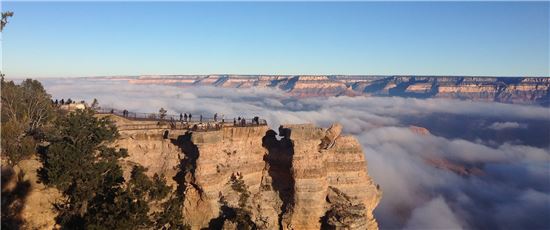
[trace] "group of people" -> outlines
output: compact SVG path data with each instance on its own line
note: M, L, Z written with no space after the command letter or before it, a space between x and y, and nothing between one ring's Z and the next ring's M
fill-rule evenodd
M185 114L180 113L180 119L179 117L180 122L190 122L192 119L192 114L183 113ZM202 115L200 115L200 119L202 122Z
M260 120L258 116L256 116L247 122L245 118L238 117L233 119L233 125L236 126L259 125L260 125ZM193 117L191 113L179 113L179 121L183 127L184 123L194 122L193 121L197 122L198 121L201 125L203 122L203 117L201 113L198 120L193 120ZM208 129L222 127L225 122L224 116L222 113L221 120L217 112L213 116L214 125L210 127L210 123L206 122ZM170 125L176 128L176 121L174 117L170 115ZM121 112L123 117L129 117L129 111L125 109ZM111 110L111 114L115 112L114 110ZM217 123L220 119L220 124Z
M51 100L51 103L55 105L58 105L71 104L76 102L74 101L69 98L69 99L66 100L62 99L60 100L56 99L55 102L52 98Z
M235 125L233 126L245 126L247 125L246 120L245 118L237 117L239 118L234 118L233 124ZM251 125L260 125L259 118L260 117L256 116L251 120Z
M184 113L180 113L179 120L182 123L192 122L192 115L190 114ZM247 122L245 118L237 117L239 118L234 118L233 123L234 126L246 126ZM260 125L260 120L258 116L255 116L250 122L248 125ZM219 119L218 113L215 113L213 117L213 121L217 123L219 121L218 117ZM224 116L222 113L221 118L221 124L223 125L225 122ZM201 114L198 121L199 123L203 123L203 118L202 114Z
M179 117L179 121L182 122L191 122L192 120L192 114L182 113L180 113ZM216 112L213 117L214 122L218 122L218 115ZM203 123L203 118L202 114L200 115L199 116L199 122ZM222 124L224 121L223 115L222 114Z

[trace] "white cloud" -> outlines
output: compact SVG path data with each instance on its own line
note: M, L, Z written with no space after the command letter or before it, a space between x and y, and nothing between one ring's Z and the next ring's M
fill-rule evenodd
M463 228L454 214L441 196L439 196L431 200L425 204L419 207L414 210L404 229L411 230L421 230L419 229L427 230L431 229L438 230L454 230L463 229Z
M498 130L509 129L526 128L526 126L525 124L521 124L517 122L495 122L488 126L489 129Z

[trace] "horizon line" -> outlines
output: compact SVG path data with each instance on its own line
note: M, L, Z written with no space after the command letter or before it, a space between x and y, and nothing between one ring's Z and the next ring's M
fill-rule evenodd
M75 76L45 77L13 77L5 76L5 78L10 79L61 79L104 78L120 78L157 77L191 77L193 76L198 77L225 76L229 77L234 76L254 77L265 76L275 76L285 77L306 76L331 77L345 76L366 77L469 77L492 78L550 78L550 75L546 76L518 75L519 76L487 75L427 75L423 74L419 75L413 74L145 74L139 75L106 75L84 76Z
M145 74L143 75L125 75L128 76L139 76L137 77L146 76L218 76L222 75L233 76L328 76L347 76L370 77L388 77L392 76L401 77L405 77L409 76L414 77L550 77L550 76L536 76L522 75L514 76L500 75L502 76L496 75L442 75L436 74L432 75L420 74L157 74ZM109 76L94 76L97 77L111 77Z

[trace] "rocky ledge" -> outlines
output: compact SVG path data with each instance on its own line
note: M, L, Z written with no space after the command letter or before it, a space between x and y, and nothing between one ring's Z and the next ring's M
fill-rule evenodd
M377 223L373 215L373 210L380 201L382 192L369 176L367 172L366 161L361 146L354 137L341 134L341 126L336 124L327 129L310 125L285 125L275 131L266 126L248 127L225 127L218 131L200 132L190 132L179 130L145 130L121 131L121 139L117 142L118 146L129 149L130 157L123 163L128 170L132 164L140 164L149 168L148 174L164 173L179 189L184 195L182 212L186 223L193 229L211 228L240 229L238 223L228 217L244 211L248 222L260 229L378 229Z

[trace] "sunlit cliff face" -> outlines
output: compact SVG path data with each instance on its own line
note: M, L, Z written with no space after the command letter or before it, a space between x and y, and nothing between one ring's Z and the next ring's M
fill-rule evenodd
M312 76L304 75L295 76L285 75L264 76L252 75L243 76L237 75L162 75L158 76L148 76L109 78L109 80L126 80L132 84L155 84L182 87L209 86L223 88L271 88L280 89L295 97L303 98L307 97L354 96L368 95L373 96L402 96L420 98L438 98L465 99L477 101L504 102L518 104L549 104L550 78L534 77L454 77L439 76L435 77L413 76L358 76L338 75L330 76L316 75Z
M492 102L478 102L449 99L420 99L393 97L340 96L336 97L311 97L299 99L277 88L262 88L254 87L242 89L202 86L180 88L171 86L143 84L130 84L126 81L76 79L72 80L48 80L44 82L47 90L56 98L69 98L89 101L97 97L102 107L112 107L139 112L156 112L162 107L172 113L213 114L223 114L226 118L259 116L267 120L272 128L284 123L315 123L325 127L334 122L343 124L344 132L355 135L363 146L368 164L369 173L384 191L381 203L374 212L381 229L396 228L425 229L464 228L546 229L550 228L550 168L550 137L550 115L548 107L505 104ZM411 125L427 128L428 132L420 132ZM425 90L427 86L419 85L410 90Z

